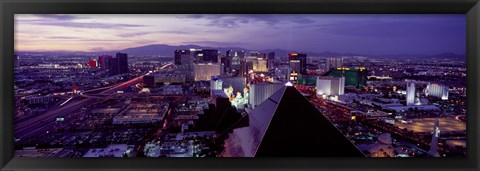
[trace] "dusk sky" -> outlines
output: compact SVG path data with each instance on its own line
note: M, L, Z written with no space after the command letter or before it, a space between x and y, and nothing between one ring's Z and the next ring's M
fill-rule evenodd
M58 15L52 14L38 15L16 14L15 19L15 45L16 51L93 51L116 50L153 44L182 45L194 44L202 46L219 47L238 47L250 49L280 49L310 52L322 52L327 51L343 53L357 53L374 55L399 54L431 55L447 52L466 54L466 18L464 14L446 15L409 15L405 14L395 15L341 15L335 14L327 15L323 14L293 15L265 15L261 14L237 15L182 15L174 14L128 15L124 14L114 15L97 14L93 15Z

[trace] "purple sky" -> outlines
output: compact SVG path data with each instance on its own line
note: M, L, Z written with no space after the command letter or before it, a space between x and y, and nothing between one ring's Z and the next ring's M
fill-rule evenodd
M431 55L446 52L461 54L466 54L466 18L464 14L446 15L429 15L425 14L411 15L404 14L394 15L377 15L359 14L340 15L336 14L328 15L323 14L311 15L218 15L163 15L159 14L151 15L84 15L57 15L53 14L43 15L16 14L15 19L15 47L17 51L87 51L116 50L152 44L182 45L191 44L216 47L239 47L251 49L279 49L315 52L330 51L344 53L356 53L377 55L382 54L406 54Z

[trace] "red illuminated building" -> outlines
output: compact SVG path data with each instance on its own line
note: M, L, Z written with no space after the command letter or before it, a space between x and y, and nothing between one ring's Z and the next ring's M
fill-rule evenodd
M109 63L108 62L110 58L111 60L112 56L106 55L102 55L98 57L98 66L102 68L108 68Z
M97 66L97 61L93 59L89 60L87 63L88 67L93 68Z

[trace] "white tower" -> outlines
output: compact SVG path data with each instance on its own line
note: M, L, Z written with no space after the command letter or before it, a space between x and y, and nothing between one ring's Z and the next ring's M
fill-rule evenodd
M415 101L415 86L414 82L408 81L410 82L407 82L406 99L406 104L409 105L414 105Z

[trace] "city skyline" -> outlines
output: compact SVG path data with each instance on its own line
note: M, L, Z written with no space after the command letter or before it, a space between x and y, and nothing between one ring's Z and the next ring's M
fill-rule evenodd
M174 157L447 157L467 158L467 82L465 20L465 15L64 15L48 14L44 15L16 15L14 69L14 133L15 157L145 157L153 158Z
M239 47L249 49L277 49L294 50L318 53L328 51L343 53L358 53L372 55L410 54L425 55L431 55L449 52L464 55L466 50L466 24L464 15L371 15L340 15L336 14L328 15L269 15L265 14L249 15L146 15L61 15L51 14L33 15L21 14L15 16L15 51L85 51L90 52L120 50L128 48L156 44L165 44L174 46L195 44L200 46L217 47Z

